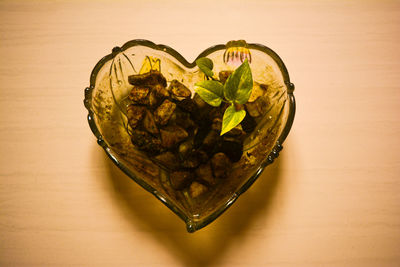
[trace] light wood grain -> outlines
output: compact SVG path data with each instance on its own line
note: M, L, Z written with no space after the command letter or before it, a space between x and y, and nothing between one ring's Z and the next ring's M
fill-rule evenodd
M0 7L0 266L7 266L349 266L400 266L400 65L400 1L184 1L170 0L165 1L71 1L1 1ZM241 38L271 47L282 57L296 86L295 94L298 106L295 122L280 158L266 170L250 190L237 201L234 206L210 226L194 234L186 233L183 223L171 212L117 169L105 156L89 129L83 104L83 89L89 84L89 75L94 64L114 46L136 38L142 38L169 45L179 51L190 61L208 46Z

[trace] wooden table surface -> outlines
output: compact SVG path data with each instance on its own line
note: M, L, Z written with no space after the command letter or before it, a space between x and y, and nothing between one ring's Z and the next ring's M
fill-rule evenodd
M400 1L210 1L159 1L0 1L0 266L230 266L400 266ZM95 141L86 120L87 113L83 105L83 89L88 86L91 69L103 55L110 53L112 47L137 38L168 45L180 51L190 62L208 46L237 39L268 45L282 57L296 86L297 111L294 125L279 159L265 171L251 189L214 223L194 234L187 233L183 222L150 194L142 189L115 167Z

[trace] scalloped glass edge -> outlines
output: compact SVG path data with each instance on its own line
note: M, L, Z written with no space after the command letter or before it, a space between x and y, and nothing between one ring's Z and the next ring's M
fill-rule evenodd
M249 43L247 48L258 50L267 54L275 60L283 76L284 82L288 88L287 92L289 99L289 112L287 122L272 151L266 158L252 176L248 179L246 183L237 190L225 204L201 221L194 221L186 215L170 201L167 199L154 188L136 176L121 162L113 155L112 151L103 139L101 134L94 121L94 113L91 109L92 92L95 86L96 78L98 72L101 68L108 60L112 59L117 51L123 51L134 46L144 46L167 53L174 57L183 65L189 68L197 66L195 62L198 58L206 56L218 50L226 48L226 45L221 44L212 46L200 53L194 61L190 63L179 53L171 47L160 44L156 44L150 41L142 39L137 39L126 42L122 47L117 47L113 48L113 52L105 56L96 64L91 73L90 78L90 86L84 89L84 104L88 112L87 119L92 132L97 137L97 142L104 150L110 159L129 177L147 191L151 193L186 223L186 227L188 232L192 233L206 226L215 220L235 202L241 194L243 194L257 179L265 168L267 166L272 163L282 149L282 145L288 134L292 126L294 120L296 107L295 98L293 93L295 88L294 84L290 82L289 74L281 58L272 50L266 46L254 43Z

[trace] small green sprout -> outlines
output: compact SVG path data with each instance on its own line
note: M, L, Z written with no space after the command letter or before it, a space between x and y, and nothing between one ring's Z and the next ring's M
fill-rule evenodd
M207 58L200 58L195 61L199 69L211 80L205 80L195 84L195 91L205 102L212 106L216 107L220 106L223 101L231 104L224 112L222 124L221 136L235 127L243 120L246 115L246 112L243 107L250 97L253 86L253 82L252 73L247 59L229 76L224 85L214 77L213 68L213 62Z

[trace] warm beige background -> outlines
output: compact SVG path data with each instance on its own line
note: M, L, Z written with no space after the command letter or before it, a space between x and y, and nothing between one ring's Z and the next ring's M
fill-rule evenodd
M0 1L0 266L215 266L400 266L400 1L192 1L155 1L98 2ZM176 216L149 194L132 182L107 159L89 129L83 104L83 89L88 85L90 72L95 63L113 47L134 38L143 38L172 46L191 61L204 49L214 44L240 38L267 45L281 55L296 86L295 93L298 105L295 123L278 161L268 168L250 190L229 210L213 224L194 234L186 234L184 225Z

